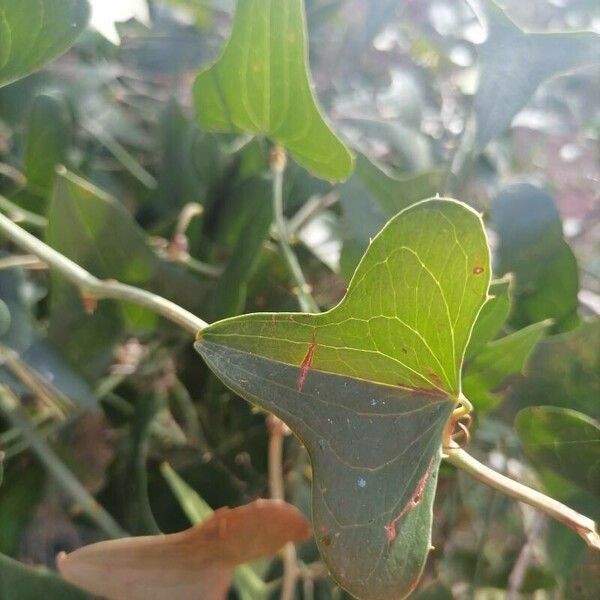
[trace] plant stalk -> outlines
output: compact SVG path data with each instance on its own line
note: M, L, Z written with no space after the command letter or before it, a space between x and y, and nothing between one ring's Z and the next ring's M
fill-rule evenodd
M501 474L484 465L462 449L457 447L445 448L445 457L450 463L466 472L476 479L512 498L525 503L543 512L572 529L581 536L590 547L600 550L600 530L597 523L558 501Z
M100 280L78 265L17 225L4 215L0 213L0 230L5 236L22 249L36 256L67 279L80 288L82 295L85 299L113 299L131 302L149 309L174 322L193 335L208 326L207 323L173 302L155 294L114 280Z

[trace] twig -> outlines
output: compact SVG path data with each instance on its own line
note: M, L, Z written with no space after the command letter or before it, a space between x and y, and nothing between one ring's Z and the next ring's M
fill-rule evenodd
M207 327L207 323L173 302L155 294L114 280L100 280L78 265L17 225L4 215L0 213L0 231L17 245L26 251L37 256L46 263L80 288L84 297L94 299L104 299L108 298L132 302L145 307L176 323L189 332L194 335L200 330Z
M330 192L326 194L312 197L288 220L288 231L291 236L295 236L296 233L322 211L332 206L339 201L339 195L335 192Z
M289 235L283 212L283 176L286 165L286 157L285 152L282 147L278 147L273 150L271 157L271 167L273 183L273 202L274 220L281 248L291 274L295 281L298 289L298 298L301 310L305 312L319 312L319 308L311 294L311 289L305 278L297 258L289 243Z
M44 229L47 224L47 219L41 216L22 208L5 197L0 195L0 209L8 214L13 221L18 222L23 222L33 227Z
M18 400L6 386L0 386L0 409L12 426L19 429L39 459L65 491L69 494L85 514L103 531L111 538L125 537L127 534L89 493L85 488L65 466L52 449L32 428L28 421L20 412L18 405Z
M274 499L285 500L283 471L282 467L283 459L283 445L284 437L290 433L286 425L277 417L271 414L267 418L267 425L269 432L268 463L270 496ZM280 600L293 600L296 584L300 574L297 563L297 557L294 544L290 542L283 547L283 573Z
M0 258L0 270L12 269L14 268L37 269L47 269L45 263L35 256L31 255L13 255Z
M571 528L581 536L590 547L600 550L600 533L597 523L556 500L503 475L491 469L480 462L463 450L457 447L446 448L445 457L450 463L466 472L473 477L508 496L532 506Z
M545 519L543 515L537 514L534 522L527 536L526 543L523 545L511 572L508 581L509 585L507 591L506 600L517 600L528 570L534 555L534 544L536 539L540 534L545 523Z

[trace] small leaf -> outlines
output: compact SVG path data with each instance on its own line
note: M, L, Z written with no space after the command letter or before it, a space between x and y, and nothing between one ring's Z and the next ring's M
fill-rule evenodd
M544 33L526 33L510 20L499 6L488 0L488 38L480 50L481 77L474 103L474 109L477 123L476 143L481 148L509 126L514 116L524 107L540 84L551 77L584 66L600 63L600 35L590 32Z
M490 276L489 251L480 216L466 205L446 198L416 203L391 220L370 245L351 282L344 300L331 311L321 314L290 313L246 315L218 322L200 332L196 347L212 370L236 393L281 417L303 441L311 457L313 469L313 516L320 552L337 581L358 598L380 600L403 598L415 587L429 552L433 503L444 427L460 395L459 377L463 355L475 319L486 299Z
M523 443L525 453L536 465L550 469L564 478L600 498L600 423L584 414L572 410L548 406L537 406L520 411L515 422L516 429Z
M499 237L496 271L501 274L513 272L515 279L511 325L517 329L547 319L552 319L554 323L552 331L555 333L571 329L579 323L577 314L579 282L576 258L563 236L561 219L552 198L543 190L526 183L518 183L503 187L493 201L491 211L491 225Z
M149 600L154 599L187 600L191 598L206 600L225 600L235 566L273 554L287 542L305 540L310 536L309 524L301 513L292 505L273 500L259 500L234 509L219 509L199 526L174 534L123 539L92 544L67 555L59 555L57 562L61 574L69 581L93 593L111 600Z
M213 66L198 75L194 87L194 95L197 117L202 126L211 130L263 134L287 148L298 163L317 176L332 181L344 180L352 169L352 158L348 150L326 123L315 98L309 76L307 56L307 38L303 0L238 0L230 38L221 56Z
M64 53L75 41L88 22L89 8L87 0L0 0L0 87L21 78L38 69L46 63Z
M524 328L504 337L491 342L466 365L463 381L463 387L465 394L478 410L486 410L491 408L499 401L490 393L497 390L504 381L510 376L521 372L533 350L550 325L552 321L544 321Z

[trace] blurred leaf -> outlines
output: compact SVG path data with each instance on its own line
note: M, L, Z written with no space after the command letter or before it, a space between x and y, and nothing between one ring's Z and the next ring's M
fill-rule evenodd
M492 281L489 291L489 299L484 305L478 316L475 324L466 350L465 357L469 358L476 355L484 349L487 344L496 338L501 331L508 317L510 309L510 297L509 293L510 283L510 279L507 278L502 280Z
M205 284L180 268L159 258L149 245L146 236L121 204L91 184L69 173L65 173L57 177L49 210L46 238L49 245L102 279L116 279L122 282L147 289L174 301L190 310L202 313L207 288ZM126 330L149 331L156 325L158 316L137 306L109 301L99 301L93 315L86 314L78 290L58 275L53 275L50 308L50 339L59 345L70 359L87 373L96 374L105 367L110 359L114 345L124 335Z
M88 595L44 568L35 568L27 566L0 553L0 597L4 600L51 600L89 600Z
M553 333L570 330L578 324L577 314L579 282L576 258L563 236L560 216L551 197L544 191L525 182L504 187L493 201L491 212L491 224L499 238L495 270L501 274L511 272L515 275L514 304L510 321L515 329L550 318L554 320Z
M370 241L389 219L405 208L416 202L435 195L441 189L442 171L430 171L401 178L390 175L363 155L358 154L356 161L355 172L350 179L338 188L342 204L346 231L341 260L342 273L349 279Z
M502 9L491 0L487 0L488 38L479 51L481 73L479 86L474 102L474 108L477 124L476 143L482 149L495 137L509 127L513 118L527 103L542 82L556 75L584 66L600 63L600 36L592 32L542 33L526 33L510 20Z
M222 55L214 65L198 75L194 87L194 98L198 119L204 127L219 131L239 131L265 135L287 148L295 160L315 175L331 181L343 180L351 173L352 159L348 150L327 125L316 101L309 78L307 55L307 38L303 0L238 0L230 39Z
M414 595L414 600L453 600L454 597L450 589L440 582L431 584Z
M65 162L69 145L72 124L68 105L63 97L59 95L42 94L37 96L33 104L28 125L27 143L25 157L25 170L28 186L31 191L41 196L46 196L50 191L54 177L56 166Z
M487 410L493 407L498 401L491 392L495 392L508 377L522 371L531 353L550 325L551 321L543 321L529 326L489 343L466 364L463 382L463 388L465 395L478 410Z
M314 469L313 516L321 554L337 581L353 594L365 599L385 600L406 595L418 579L429 551L433 502L444 426L458 399L461 361L472 327L487 294L490 276L489 251L480 216L462 203L446 199L423 201L394 217L370 245L351 282L345 299L331 311L321 314L283 313L246 315L212 324L199 335L196 347L211 369L235 392L284 419L307 447Z
M9 382L13 386L22 385L9 368L13 361L16 361L43 386L47 386L58 391L87 409L98 409L97 401L87 382L66 362L63 352L43 335L43 330L37 326L27 293L27 286L23 274L17 270L0 270L0 298L10 314L9 326L0 336L0 351L4 345L15 353L15 357L4 357L5 364L0 365L0 381Z
M11 323L11 317L9 309L6 303L0 298L0 337L3 337L8 331L10 327Z
M551 405L574 409L588 414L596 419L600 419L600 378L600 318L581 323L579 328L569 333L551 337L544 340L539 344L530 361L525 376L519 379L511 388L511 398L515 406L521 408L534 405Z
M569 409L547 406L537 406L522 410L517 416L515 424L526 454L536 465L548 468L578 486L600 498L600 423L586 415Z
M64 53L75 41L88 22L89 8L86 0L0 0L0 87L21 78L38 69L44 64Z
M95 594L111 599L146 600L150 589L155 597L167 597L173 600L196 598L207 600L224 600L230 585L235 566L273 554L288 541L305 540L310 534L309 524L297 508L284 502L272 500L258 500L235 509L221 508L200 525L180 533L166 535L123 539L92 544L67 555L59 556L58 567L64 577Z

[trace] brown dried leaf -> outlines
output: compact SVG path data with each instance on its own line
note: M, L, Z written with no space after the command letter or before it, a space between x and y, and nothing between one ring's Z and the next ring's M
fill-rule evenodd
M183 600L198 598L205 600L223 600L229 588L235 566L273 554L287 542L306 540L310 534L310 524L295 506L276 500L258 500L235 509L221 508L200 525L176 534L127 538L93 544L82 548L68 555L61 553L57 558L57 565L64 578L92 593L113 600L152 600L156 599Z

